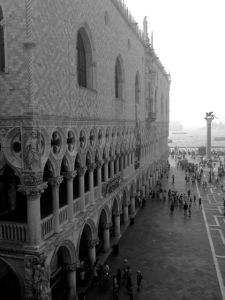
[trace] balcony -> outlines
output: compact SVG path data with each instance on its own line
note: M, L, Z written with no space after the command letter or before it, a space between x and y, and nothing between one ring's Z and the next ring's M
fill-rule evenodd
M150 122L154 122L156 119L156 112L147 112L146 121Z

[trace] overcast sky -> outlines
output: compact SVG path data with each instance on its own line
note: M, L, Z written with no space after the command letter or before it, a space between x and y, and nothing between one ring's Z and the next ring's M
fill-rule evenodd
M178 120L186 127L194 127L205 126L205 122L204 117L206 112L213 111L218 118L216 122L220 121L225 123L225 77L224 73L225 69L225 0L126 0L124 1L140 26L143 27L143 18L147 15L149 36L154 32L154 48L161 61L165 67L171 74L170 111L170 121Z

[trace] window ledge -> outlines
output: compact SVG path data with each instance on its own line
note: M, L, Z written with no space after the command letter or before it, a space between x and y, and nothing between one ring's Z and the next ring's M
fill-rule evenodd
M119 102L125 102L125 99L123 98L114 98L114 101Z
M96 93L97 95L97 90L95 89L93 89L89 87L85 87L81 86L78 84L77 85L78 89L86 91L91 91L89 92Z

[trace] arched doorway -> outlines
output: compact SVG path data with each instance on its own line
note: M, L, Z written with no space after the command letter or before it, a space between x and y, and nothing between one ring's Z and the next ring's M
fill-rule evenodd
M89 224L85 224L80 238L79 251L79 259L82 271L83 269L85 273L85 282L87 282L90 280L92 273L92 267L93 261L90 260L92 259L90 251L94 250L93 249L91 246L91 242L93 239L92 229L91 228ZM78 269L77 276L77 282L78 286L82 286L84 282L82 282L79 270Z
M107 252L110 246L110 233L109 235L110 226L111 224L107 222L107 215L105 209L103 209L100 216L99 220L98 231L98 236L99 242L96 248L97 255L101 253L102 252Z
M19 282L19 281L16 275L9 266L6 262L0 259L0 288L1 294L4 299L5 300L11 300L13 299L22 300L20 287Z
M71 254L68 248L64 245L61 245L57 251L51 264L51 277L50 281L51 291L52 300L70 300L75 299L76 295L76 279L75 268L72 268L73 265L72 262Z

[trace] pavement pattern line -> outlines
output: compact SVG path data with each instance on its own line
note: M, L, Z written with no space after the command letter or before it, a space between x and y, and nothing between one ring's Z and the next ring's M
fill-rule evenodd
M209 226L208 225L204 208L204 206L202 203L202 212L205 224L208 237L211 250L214 263L218 280L222 297L223 300L225 300L225 289L222 276L219 265L215 251L215 250L212 239L210 232ZM200 193L197 183L196 184L197 192L199 197L201 196Z
M219 233L223 244L225 245L225 240L222 230L217 228L210 228L211 231L218 231Z

